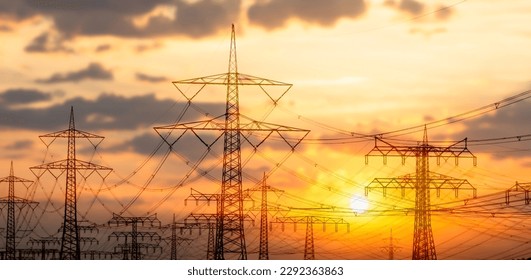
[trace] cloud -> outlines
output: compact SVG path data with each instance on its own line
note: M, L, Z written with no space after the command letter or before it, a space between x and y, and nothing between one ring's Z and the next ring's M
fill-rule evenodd
M45 32L38 36L34 38L30 44L26 46L25 51L28 52L73 52L73 50L66 47L62 43L65 42L58 37L53 37L48 33Z
M403 0L398 4L397 8L402 11L408 13L412 15L419 15L424 11L425 7L426 6L422 3L414 0Z
M459 139L467 138L472 141L482 139L488 139L521 135L530 134L531 130L528 127L531 122L531 113L530 115L531 102L523 101L502 109L497 110L494 114L488 114L462 123L466 126L461 132L449 135L437 135L436 137L440 139L448 138ZM531 157L531 151L529 147L530 141L519 142L499 145L474 145L474 142L470 143L470 149L473 153L482 152L487 152L491 153L496 157L501 158L510 156L515 157Z
M154 94L148 94L132 97L126 97L113 94L103 94L94 100L90 100L79 97L67 100L60 104L54 104L46 107L32 108L15 108L4 102L0 102L0 126L12 129L30 129L42 131L49 131L63 129L68 125L68 117L70 106L74 107L76 118L76 127L82 130L130 130L154 126L156 121L159 124L169 124L174 122L177 115L182 111L186 104L169 99L157 99ZM221 115L224 110L224 103L203 103L194 104L212 115ZM202 113L189 109L185 116L184 121L192 121L203 117Z
M333 0L327 1L305 0L274 0L266 2L258 2L251 6L248 11L248 16L251 23L262 26L267 29L272 29L279 28L285 25L289 19L295 18L308 23L324 26L329 26L334 25L340 18L355 18L360 16L366 11L367 7L364 0Z
M0 100L2 104L11 105L16 105L27 104L42 101L46 101L51 100L51 96L49 93L45 93L38 90L32 89L27 89L22 88L18 89L9 89L5 91L0 93Z
M87 68L76 71L65 73L64 74L58 73L54 74L50 77L46 79L35 80L40 83L48 83L71 82L78 82L85 79L102 80L112 80L113 76L112 72L103 68L99 63L92 63L87 66Z
M32 147L33 145L33 141L29 140L22 140L13 143L9 145L4 146L3 148L6 150L25 150Z
M52 20L57 31L68 38L78 36L111 35L122 37L149 37L171 35L183 35L193 37L201 37L214 34L220 30L226 30L232 22L236 21L240 12L241 0L200 0L196 1L178 0L101 0L97 1L91 0L78 0L74 1L60 0L38 0L16 1L0 0L0 16L17 21L25 20L38 15L43 16ZM140 25L135 23L134 18L144 18L145 24Z
M388 0L384 2L384 6L389 7L406 14L417 17L420 16L424 17L429 15L429 19L433 21L443 21L447 20L454 14L454 10L453 6L458 5L448 6L440 5L433 6L429 6L424 3L420 1L412 0L402 0L400 1ZM429 7L429 13L427 12Z
M104 45L100 45L94 50L97 52L102 52L110 50L112 48L110 44L102 44Z
M158 134L153 131L152 133L146 133L136 136L131 139L117 145L107 148L103 148L102 152L108 152L112 153L130 151L140 154L147 155L151 154L154 150L163 140ZM192 162L198 160L202 154L206 152L207 148L200 140L191 133L185 133L172 148L179 154ZM222 147L223 139L221 138L215 146L215 153L221 156L223 151ZM216 137L212 134L208 135L200 135L204 140L213 142ZM173 142L172 136L168 137L168 142ZM168 144L164 143L164 150L167 150Z
M151 76L146 74L140 73L136 73L136 79L140 81L144 81L154 83L167 81L168 80L166 77L162 76Z

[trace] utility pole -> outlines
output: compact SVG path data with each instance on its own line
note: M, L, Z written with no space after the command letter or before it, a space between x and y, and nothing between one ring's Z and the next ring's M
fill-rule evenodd
M227 73L172 82L189 102L207 85L226 85L226 101L225 114L219 117L205 121L186 123L181 123L154 128L171 148L178 140L172 143L166 137L161 134L160 130L181 130L183 135L186 132L192 132L209 150L215 142L208 144L196 133L200 131L221 131L224 136L224 144L222 178L222 183L220 197L220 205L217 217L215 248L215 259L221 260L227 258L229 254L241 260L247 259L247 251L245 242L242 185L241 148L242 141L247 141L255 150L273 134L279 136L294 150L310 131L296 128L271 124L254 120L242 115L239 108L239 86L258 86L271 100L275 105L293 85L244 74L238 72L236 49L236 39L234 25L232 25L229 61ZM190 97L179 87L183 85L201 85L201 88ZM273 98L271 94L266 91L267 87L283 87L287 89L277 98ZM250 141L251 133L255 137L264 137L257 142ZM242 118L250 120L248 124L239 123ZM299 137L293 137L293 133L298 133ZM220 119L224 119L223 123Z
M331 224L335 225L335 232L338 232L338 225L343 224L347 226L347 232L351 231L350 230L350 225L342 218L329 217L311 216L293 216L289 217L276 218L271 224L276 223L281 223L282 232L284 230L284 223L292 223L294 227L294 231L296 231L296 224L305 224L306 226L305 244L304 253L304 260L315 260L315 247L313 227L314 224L322 224L323 230L324 232L326 229L326 225Z
M156 232L142 231L138 231L138 225L144 226L147 222L152 227L157 224L160 229L160 223L155 214L148 216L138 217L140 216L126 217L113 213L113 217L108 223L108 225L123 226L127 226L131 225L131 230L129 231L112 232L108 238L109 241L113 237L118 240L121 238L125 238L125 243L118 246L124 252L130 252L132 260L141 260L141 248L152 248L154 252L156 249L161 248L158 243L161 239L160 235ZM148 237L151 241L156 241L158 244L141 243L138 242L139 237L142 241ZM128 244L128 238L131 238L131 244Z
M53 162L29 168L39 179L45 171L50 172L57 179L62 172L66 171L65 201L63 227L61 243L60 256L60 260L81 260L80 238L78 226L77 207L77 186L76 173L82 170L91 170L88 176L94 173L99 175L103 180L109 174L112 169L110 168L83 161L76 158L76 139L79 138L87 139L95 148L103 141L104 137L75 129L74 111L71 106L69 126L68 129L52 133L39 136L42 142L47 146L51 145L57 138L63 138L67 139L67 159ZM35 174L34 170L45 170L40 174ZM52 173L52 170L60 170L59 174ZM44 139L51 139L48 143Z
M431 223L431 214L430 193L434 188L440 196L440 189L450 189L454 191L457 198L459 190L467 189L473 191L474 197L476 196L476 190L465 180L456 179L429 171L429 158L435 157L439 166L441 158L446 161L451 158L455 159L455 164L458 165L458 158L472 158L474 166L476 165L476 158L468 149L466 138L447 146L435 146L428 143L427 130L425 126L423 140L416 145L394 145L380 138L375 137L375 145L371 151L366 155L366 165L370 156L382 156L385 165L387 162L387 157L392 156L401 158L403 165L408 157L416 157L416 173L396 178L376 178L365 188L366 196L371 189L378 188L382 190L385 197L387 189L401 189L403 197L405 194L405 189L415 189L415 213L412 260L433 260L437 259Z
M7 215L6 236L6 248L5 259L10 260L16 260L16 232L15 209L16 204L21 210L24 206L29 206L33 209L37 206L38 202L36 202L25 199L20 198L15 196L15 191L14 189L15 183L20 183L27 187L34 181L27 180L19 177L14 176L13 162L11 162L10 172L8 177L0 178L0 183L8 183L8 196L0 199L0 205L7 205L8 211Z

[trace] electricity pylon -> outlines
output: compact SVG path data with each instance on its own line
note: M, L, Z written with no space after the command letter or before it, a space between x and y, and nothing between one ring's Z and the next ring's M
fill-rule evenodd
M219 211L217 213L217 219L215 247L215 259L225 259L227 254L235 255L239 259L247 259L247 253L245 241L243 211L241 153L241 141L245 139L255 150L275 132L293 150L310 131L291 127L276 125L250 119L240 114L239 103L239 86L258 86L276 104L293 85L272 80L239 73L237 64L235 30L232 24L229 61L227 73L172 82L189 102L207 85L226 85L226 106L224 115L210 120L155 127L156 132L171 146L175 144L168 141L166 136L162 135L158 130L182 130L181 137L186 131L191 131L209 150L215 142L208 145L196 132L201 131L221 131L224 136L224 148L223 157L222 180ZM200 90L187 97L184 91L179 88L180 85L201 85ZM277 98L273 98L265 89L269 87L283 87L287 89ZM248 124L240 124L241 117L250 120ZM263 137L257 142L250 141L251 136L256 137ZM300 137L292 137L293 133L300 133ZM224 119L223 123L219 119Z
M347 225L347 232L351 231L350 230L350 225L341 218L330 217L310 216L294 216L290 217L280 217L271 222L271 226L274 223L280 223L283 231L284 231L284 223L292 223L294 226L294 230L296 230L296 224L305 224L306 226L305 244L304 253L304 260L315 260L315 250L314 239L313 224L322 224L324 232L327 224L335 224L335 232L338 232L338 225L343 224Z
M0 199L0 205L7 205L8 211L7 215L6 236L6 248L5 259L10 260L16 260L16 231L15 210L15 206L17 206L21 209L26 206L29 206L33 208L39 203L21 198L15 196L15 191L14 189L15 183L20 183L27 187L33 181L14 176L13 163L12 161L9 176L0 179L0 183L8 183L8 196Z
M184 223L188 229L198 229L200 235L203 228L204 229L208 229L207 250L206 260L215 260L215 253L216 227L218 223L218 214L202 214L191 213L188 217L184 219ZM220 194L205 194L191 188L191 193L185 200L185 206L189 200L194 199L197 205L200 201L205 202L209 205L213 201L215 201L217 211L219 214L221 202L220 198ZM254 220L248 215L243 215L244 221L250 221L254 223ZM248 194L244 196L244 199L248 198Z
M511 193L517 193L523 194L523 198L525 205L529 205L531 201L530 197L531 187L531 183L522 183L516 182L514 186L505 191L505 201L507 205L509 205L511 201Z
M40 249L36 249L40 251L41 260L47 260L46 255L51 255L50 259L55 259L56 254L60 251L59 250L55 248L50 248L46 246L49 246L60 245L60 240L56 237L43 237L38 239L32 238L26 243L32 246L36 245L40 245Z
M475 196L477 191L469 184L467 180L461 180L438 174L429 171L429 158L436 157L438 166L441 159L446 160L454 157L457 166L459 158L472 158L474 167L476 164L476 158L468 149L466 138L447 146L435 146L428 143L427 130L425 126L424 132L423 141L415 145L406 146L394 145L380 138L375 137L375 145L371 151L366 155L366 163L367 165L369 156L382 156L385 165L387 162L387 157L392 156L401 158L404 165L407 157L416 157L416 170L415 174L394 178L375 178L366 188L366 195L370 189L377 188L383 189L384 196L387 188L396 189L400 189L403 196L406 189L415 189L415 216L412 255L412 260L433 260L437 259L431 224L431 214L430 193L432 189L436 189L439 196L441 189L450 189L455 191L457 197L459 190L465 189L472 190ZM378 144L383 142L383 146Z
M165 229L169 227L171 230L171 236L168 238L163 238L164 241L169 242L171 247L170 254L170 260L177 260L177 246L181 245L183 242L187 242L189 244L192 240L192 239L180 237L177 236L177 228L180 223L177 223L175 219L175 214L173 214L173 218L172 223L161 228Z
M400 247L395 245L394 242L395 239L393 237L392 228L390 231L389 243L388 246L384 247L381 248L388 253L388 260L394 260L394 253L400 250L402 248Z
M285 191L267 185L266 179L267 179L265 172L264 174L261 187L246 190L249 192L256 191L260 191L261 193L260 221L260 232L259 255L259 260L269 260L269 253L268 230L268 212L269 214L268 205L268 192L281 193Z
M143 227L146 222L152 227L157 224L160 229L160 222L155 214L149 216L137 217L125 217L113 213L113 217L108 223L108 225L123 226L121 225L127 226L131 225L131 231L112 232L107 239L109 240L113 237L117 239L124 238L126 242L116 247L119 248L124 252L130 252L132 260L141 260L141 248L152 248L154 251L161 247L157 244L143 243L138 242L139 237L142 241L146 238L148 238L152 241L156 241L160 242L161 238L159 234L156 232L138 231L138 226L140 223ZM131 238L131 244L128 244L128 238ZM128 259L126 253L124 253L124 259Z
M65 201L63 227L60 252L60 260L80 260L80 239L77 218L77 186L76 173L86 169L92 171L87 175L80 173L80 175L86 178L95 172L103 179L109 174L112 169L107 167L76 159L76 139L79 138L87 139L95 148L103 141L104 137L75 129L74 110L71 106L69 126L68 129L52 133L39 136L42 142L47 146L51 145L57 138L66 138L68 143L67 150L67 159L53 162L29 168L38 178L46 171L50 172L57 179L62 173L66 171ZM37 174L32 170L45 170L41 174ZM50 170L59 170L60 174L55 174ZM48 142L44 142L48 138L52 139ZM95 139L94 143L91 139Z

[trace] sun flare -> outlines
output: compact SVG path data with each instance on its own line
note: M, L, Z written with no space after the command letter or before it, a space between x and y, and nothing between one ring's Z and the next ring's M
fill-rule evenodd
M355 196L354 194L350 200L350 208L355 212L359 213L363 213L367 211L369 206L369 203L365 196L358 195L356 194Z

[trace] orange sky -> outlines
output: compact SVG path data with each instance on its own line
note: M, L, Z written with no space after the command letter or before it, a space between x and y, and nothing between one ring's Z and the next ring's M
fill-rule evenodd
M107 223L113 212L121 212L137 193L139 197L123 215L157 214L163 224L169 223L174 212L180 220L191 212L214 212L213 206L183 202L193 188L205 193L218 192L221 173L219 142L197 170L208 171L210 178L193 171L182 187L177 187L191 170L178 153L193 163L206 149L191 135L168 156L154 180L141 191L168 149L166 145L143 165L160 140L152 127L174 123L185 101L171 81L227 72L231 22L236 25L239 72L293 84L292 88L275 108L257 89L240 88L241 113L260 119L271 110L264 121L311 130L306 139L347 138L343 141L306 141L268 178L268 183L287 192L278 198L271 193L272 206L313 208L334 206L337 210L295 210L278 215L333 215L350 222L350 233L341 228L335 234L332 226L324 233L316 225L316 257L324 259L383 259L391 228L400 248L395 257L410 259L413 216L387 210L414 207L412 193L401 199L399 191L384 198L377 191L368 196L370 211L356 216L348 208L352 195L364 195L364 187L377 177L395 177L415 171L415 158L409 158L404 167L396 159L383 166L381 158L372 158L367 166L363 157L373 146L375 141L346 136L350 133L373 134L411 127L470 111L530 89L530 1L451 1L439 0L351 1L165 0L149 1L97 1L66 5L60 1L1 1L0 8L0 163L7 177L10 160L14 162L16 176L35 179L28 168L64 157L65 142L57 141L47 150L37 136L67 128L69 108L75 106L77 128L107 137L96 151L79 141L78 156L115 169L104 183L94 178L80 186L80 213L99 224ZM493 217L467 209L465 214L434 213L433 226L439 259L491 259L531 257L528 216ZM469 146L478 159L478 167L464 159L457 167L451 162L438 166L430 161L432 171L468 180L482 196L507 190L517 181L526 182L531 159L528 140L517 143ZM430 140L486 139L529 134L529 101L522 102L461 122L428 130ZM61 221L63 180L46 175L30 191L41 204L28 223L39 236L54 234ZM251 188L290 151L273 138L245 164L244 188ZM302 258L304 226L300 224L296 233L287 225L285 235L272 237L273 258ZM195 99L198 108L187 110L186 121L204 118L203 110L217 116L223 113L225 88L213 86ZM470 193L464 192L457 200L449 190L431 201L436 205L458 200L452 207L461 206ZM505 209L502 197L487 212L529 213L529 208ZM248 229L249 252L255 252L258 245L257 223ZM185 246L180 258L203 258L203 253ZM421 131L398 136L399 140L420 141ZM1 184L0 196L7 195L7 185ZM98 233L104 239L112 228ZM243 159L251 153L247 145ZM204 245L205 233L197 242ZM277 224L272 232L281 232ZM258 207L260 196L254 195Z

